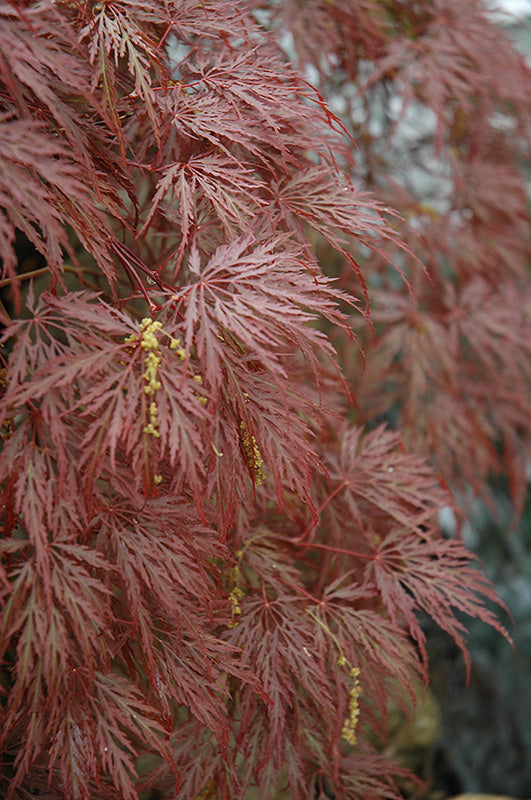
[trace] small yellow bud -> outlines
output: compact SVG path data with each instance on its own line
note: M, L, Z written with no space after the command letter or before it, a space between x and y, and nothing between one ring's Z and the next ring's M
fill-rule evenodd
M144 426L143 431L146 434L148 434L152 435L156 438L160 438L160 434L159 432L154 426L152 422L151 421L148 425Z

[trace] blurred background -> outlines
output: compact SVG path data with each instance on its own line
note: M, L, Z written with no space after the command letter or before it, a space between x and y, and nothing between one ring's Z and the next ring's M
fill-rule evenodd
M493 478L490 482L492 492L491 503L476 500L468 503L469 512L461 533L469 548L477 554L510 613L504 620L513 637L514 650L494 631L478 621L463 620L470 632L468 642L472 660L471 678L468 686L461 656L454 644L430 622L425 623L431 663L431 687L412 726L397 720L395 751L404 764L414 769L425 780L429 799L446 798L464 793L500 795L527 800L531 797L531 502L528 494L519 523L514 525L514 509L507 481ZM531 0L499 0L491 3L497 21L510 35L527 62L531 64ZM440 195L420 171L415 177L417 195L427 197ZM420 148L423 123L413 117L404 136L417 136ZM455 533L455 519L450 511L441 521L449 536ZM405 789L413 796L426 796L411 786ZM526 163L525 168L529 185L529 167ZM527 481L531 478L531 471L528 466Z
M465 793L498 795L527 800L531 797L531 506L528 489L531 471L525 455L512 460L522 444L518 433L531 415L528 387L523 402L511 396L513 358L500 333L500 350L488 364L488 346L472 346L482 324L491 332L529 317L529 304L511 312L509 284L519 294L529 289L531 160L530 137L531 88L529 76L518 86L520 70L508 47L483 34L479 15L485 8L531 66L531 0L450 0L385 2L360 2L308 4L320 10L322 24L309 32L298 3L286 2L285 25L269 17L289 58L298 62L354 138L355 176L407 220L399 232L428 268L430 280L400 252L391 258L412 284L417 316L412 324L407 289L402 285L404 308L394 305L402 280L373 254L367 253L363 268L370 276L371 314L380 343L375 349L359 327L366 363L339 339L336 344L359 405L355 413L367 424L383 421L402 430L406 444L430 458L454 492L461 514L457 516L449 509L440 519L446 536L460 535L478 556L509 612L500 612L514 640L514 648L485 624L465 619L472 662L469 686L462 657L450 640L426 620L432 684L412 725L397 716L388 751L425 780L424 790L409 784L402 786L405 797L440 800ZM343 264L329 259L326 244L317 242L320 259L338 280L352 281ZM454 400L460 392L448 377L450 370L461 371L465 407ZM529 371L529 340L513 360ZM481 379L491 386L491 397L480 396L474 389ZM445 294L448 277L454 284L461 303ZM446 351L440 336L455 333L453 349ZM480 309L483 316L479 328L465 327ZM459 316L464 327L451 326ZM511 418L519 404L521 417ZM387 40L377 39L383 29Z

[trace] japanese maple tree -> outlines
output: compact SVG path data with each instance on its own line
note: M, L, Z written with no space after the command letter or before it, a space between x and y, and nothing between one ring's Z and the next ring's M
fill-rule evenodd
M409 710L428 667L421 614L427 614L458 643L468 664L464 613L506 632L484 600L496 600L492 588L460 541L440 534L437 515L465 486L486 493L489 473L504 468L511 477L516 508L522 504L530 371L525 309L528 220L523 169L529 145L530 74L513 46L476 1L227 2L223 0L48 0L0 3L0 255L3 264L4 318L2 390L0 626L2 797L85 800L153 798L271 798L286 789L292 798L399 798L394 778L405 772L382 756L390 702ZM410 167L435 173L438 197L431 205L397 167L396 147ZM422 139L399 136L410 106L430 113L430 128ZM45 264L29 271L17 246L22 238Z

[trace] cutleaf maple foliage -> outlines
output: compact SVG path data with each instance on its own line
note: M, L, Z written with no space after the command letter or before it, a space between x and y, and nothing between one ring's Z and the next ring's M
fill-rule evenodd
M528 155L530 80L525 64L477 1L260 3L217 0L0 1L0 253L5 294L2 383L0 628L2 797L25 799L246 798L251 791L266 800L287 789L291 798L400 798L394 779L404 775L374 744L385 740L390 702L410 710L428 666L421 614L428 614L466 652L465 614L505 631L484 600L496 600L492 588L460 541L442 537L436 515L465 484L485 493L488 473L505 465L512 479L516 506L522 505L524 448L528 431L529 349L523 298L529 248L522 162ZM434 175L443 200L430 205L391 165L397 141L412 165ZM420 142L399 139L410 107L429 109L433 125ZM29 273L17 249L22 236L46 265ZM276 29L291 34L285 52Z
M357 147L357 164L366 186L402 214L392 223L421 261L407 260L407 283L399 285L387 264L396 258L387 242L365 262L365 272L371 285L372 320L379 340L375 348L372 332L360 330L364 354L363 362L349 346L340 361L356 395L362 421L386 420L401 428L406 444L431 460L446 481L463 493L469 486L488 499L488 476L500 471L508 475L517 514L522 510L526 488L526 461L529 451L530 326L529 321L529 219L526 183L530 136L530 90L528 66L506 33L493 25L481 0L426 2L363 2L327 3L316 0L302 11L296 2L283 3L280 12L268 17L270 26L290 29L299 62L309 69L321 94L332 96ZM341 269L341 281L352 287L352 274Z

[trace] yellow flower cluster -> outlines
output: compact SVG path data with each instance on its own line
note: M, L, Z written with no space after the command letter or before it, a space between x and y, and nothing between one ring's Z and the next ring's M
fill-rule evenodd
M229 599L231 603L232 609L231 608L233 620L228 624L228 628L234 628L238 626L238 621L233 618L241 614L241 608L239 603L240 599L244 597L244 592L238 587L234 587L229 594Z
M353 684L349 692L349 696L348 715L344 722L341 733L341 737L346 740L349 745L354 746L357 742L356 730L360 714L359 705L359 698L362 692L360 680L359 681L360 669L357 667L350 667L349 674L353 680ZM340 656L337 663L341 666L347 663L344 656Z
M361 683L359 679L360 671L359 667L352 667L345 656L339 641L326 624L311 608L307 607L307 611L319 626L328 634L339 650L339 655L337 658L337 664L341 667L346 666L349 670L349 675L352 680L353 684L350 689L349 694L348 714L343 724L341 732L341 738L345 739L353 747L357 742L356 728L358 724L360 712L359 705L359 698L362 693Z
M162 323L149 317L142 319L140 326L140 337L133 334L126 338L126 344L140 341L140 345L146 354L144 364L145 370L143 376L145 384L144 391L147 396L152 398L161 387L161 383L159 379L159 368L161 361L160 348L156 333L162 330ZM158 429L158 411L156 402L152 399L149 406L149 423L143 427L143 432L159 439L160 435ZM170 349L175 350L182 361L186 359L186 353L179 339L170 336ZM197 381L198 377L201 382L200 376L194 376Z
M243 421L240 422L242 447L249 467L253 476L255 485L260 485L265 479L264 463L254 435L250 435Z
M232 621L228 624L228 628L232 629L238 626L238 622L234 617L241 615L240 599L244 597L244 593L237 585L240 573L240 569L238 565L232 568L231 579L234 587L230 592L228 596L231 604Z
M149 397L153 397L161 387L161 385L158 375L159 366L161 362L161 358L159 350L159 343L155 334L162 329L162 324L158 321L154 321L150 318L144 318L141 322L140 327L141 335L140 344L146 355L144 364L145 370L143 377L145 382L144 389L145 394ZM156 401L152 400L149 407L149 422L143 429L144 433L152 435L159 439L160 435L158 430L157 407Z

